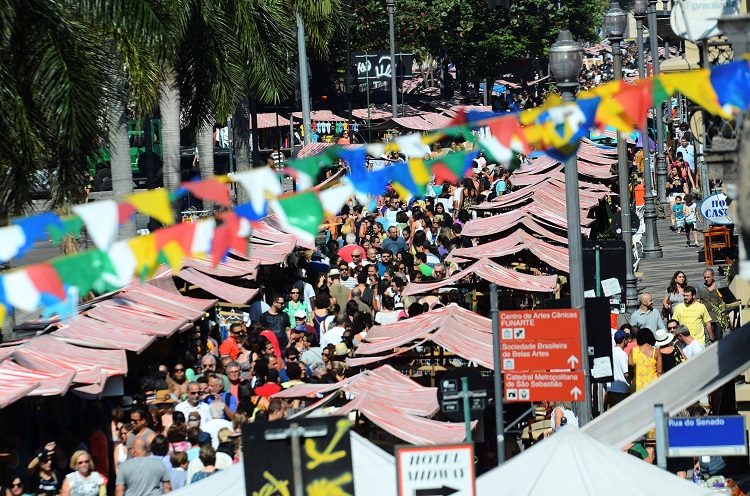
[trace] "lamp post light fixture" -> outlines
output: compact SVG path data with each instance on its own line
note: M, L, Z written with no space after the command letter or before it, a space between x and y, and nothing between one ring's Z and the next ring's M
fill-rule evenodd
M656 159L657 193L659 200L666 211L668 208L668 200L666 196L666 179L667 173L666 160L664 151L665 143L664 129L663 106L661 103L655 107L655 119L657 131L657 142ZM648 12L649 22L649 33L653 72L653 76L659 76L660 72L660 64L658 50L658 38L657 15L656 6L657 0L649 0L650 8Z
M625 300L626 306L630 311L638 307L637 280L634 273L631 219L631 206L629 190L629 166L627 158L627 144L625 134L618 131L617 138L618 175L620 201L621 205L621 232L625 247ZM611 45L613 57L613 71L615 80L622 80L622 56L621 43L627 23L627 13L622 10L617 2L612 2L609 9L604 15L604 26Z
M644 162L644 185L645 189L644 202L644 217L645 231L643 235L643 258L663 258L663 251L659 241L656 223L657 215L655 206L654 181L650 157L650 142L646 126L642 131L642 150ZM644 54L645 50L643 33L644 27L643 22L648 10L648 0L634 0L633 11L636 22L639 78L645 78L645 59Z
M398 116L398 105L396 81L396 69L397 71L395 52L395 33L394 22L395 0L386 0L386 3L389 15L390 45L391 73L391 85L392 107L392 116L396 119Z
M588 352L586 328L581 228L577 156L573 155L565 161L565 183L567 228L569 243L569 267L571 307L580 311L580 330L582 361L584 381L584 403L576 403L579 422L583 425L591 420L591 394L590 371L588 367ZM573 102L578 84L578 77L582 68L583 52L582 47L574 41L569 30L564 28L560 31L557 41L549 48L549 69L557 80L557 86L564 102Z

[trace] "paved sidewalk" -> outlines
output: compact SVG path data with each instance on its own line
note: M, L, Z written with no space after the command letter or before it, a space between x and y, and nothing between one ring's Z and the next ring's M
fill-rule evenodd
M638 293L646 292L651 294L654 298L654 305L655 309L661 309L661 301L666 293L666 289L674 273L679 270L685 272L688 284L698 288L702 281L702 272L707 267L704 262L699 262L699 254L695 250L703 250L702 232L698 232L700 248L686 246L686 239L684 234L675 233L669 229L670 219L666 218L656 220L659 241L663 251L663 257L650 259L642 258L638 270L644 274L638 281ZM699 226L704 229L707 223L703 222ZM715 271L720 266L713 266Z

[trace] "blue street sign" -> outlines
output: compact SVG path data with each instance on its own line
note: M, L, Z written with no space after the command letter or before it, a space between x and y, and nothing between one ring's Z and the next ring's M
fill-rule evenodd
M725 416L717 417L670 418L667 423L668 439L668 457L715 456L727 456L748 455L747 446L745 420L744 416Z

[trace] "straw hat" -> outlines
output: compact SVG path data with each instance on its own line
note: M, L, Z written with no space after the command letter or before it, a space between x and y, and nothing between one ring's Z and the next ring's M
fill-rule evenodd
M669 333L664 329L658 329L655 333L656 343L657 347L665 347L671 344L675 338L673 334Z
M169 390L157 390L153 404L174 404L175 401L171 394Z

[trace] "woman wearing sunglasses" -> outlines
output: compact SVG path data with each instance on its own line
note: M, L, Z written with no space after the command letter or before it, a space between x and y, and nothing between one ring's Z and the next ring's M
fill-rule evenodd
M74 471L65 476L59 496L104 496L106 492L107 479L101 474L95 471L94 463L90 454L84 450L79 450L74 453L70 460L70 468Z

